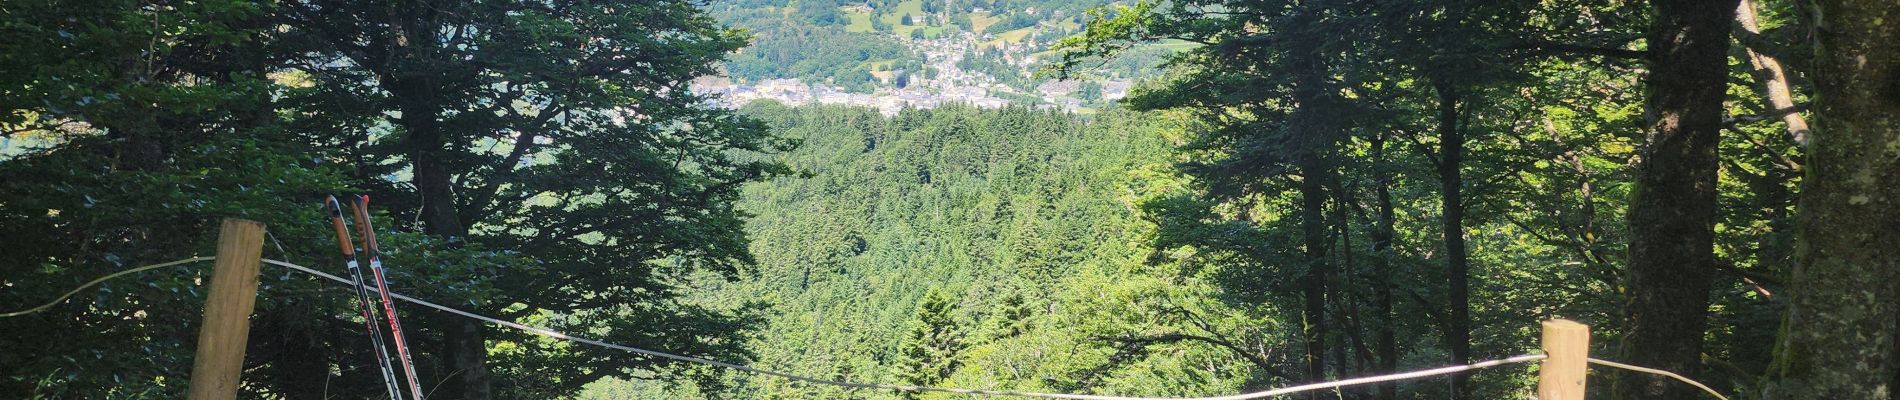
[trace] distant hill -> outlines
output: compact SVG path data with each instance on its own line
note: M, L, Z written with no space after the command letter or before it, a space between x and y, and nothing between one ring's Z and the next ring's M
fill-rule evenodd
M824 84L859 93L902 86L897 77L934 77L952 67L975 76L970 81L945 86L975 86L993 82L1032 98L1045 96L1033 90L1049 79L1033 74L1050 58L1049 45L1079 32L1087 21L1086 10L1117 3L1112 0L1063 1L1059 0L712 0L705 9L725 25L754 33L754 44L729 58L726 75L740 83L777 79L796 79L813 84ZM1131 82L1154 74L1163 55L1179 50L1179 46L1150 46L1102 66L1100 79Z

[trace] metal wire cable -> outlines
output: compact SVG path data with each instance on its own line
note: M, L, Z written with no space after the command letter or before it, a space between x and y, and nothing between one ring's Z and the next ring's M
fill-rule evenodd
M831 380L751 367L708 359L674 354L615 344L485 316L391 292L392 297L437 310L547 337L577 342L678 361L695 363L784 378L808 383L862 389L880 389L913 392L928 392L1080 400L1248 400L1278 396L1307 391L1440 375L1509 364L1530 362L1545 359L1545 354L1531 354L1464 365L1438 368L1395 374L1309 384L1257 392L1224 396L1183 398L1140 397L1008 391L1004 390L969 389L853 382ZM349 283L345 279L306 267L276 260L264 259L265 263L282 266L342 283Z
M109 274L81 285L42 305L24 310L5 313L0 313L0 318L21 316L43 311L59 304L81 291L96 285L102 282L122 276L144 271L160 268L195 262L212 260L216 258L201 256L157 264L137 267Z
M1663 370L1642 367L1593 358L1586 360L1590 363L1640 372L1648 373L1670 377L1701 389L1713 396L1721 400L1729 400L1728 398L1711 388L1701 383L1675 373Z
M441 311L543 336L678 361L694 363L783 378L808 383L862 389L877 389L914 392L928 392L1080 400L1251 400L1316 390L1434 376L1517 363L1525 363L1547 359L1544 354L1530 354L1469 364L1383 375L1309 384L1241 394L1209 397L1140 397L986 390L851 382L824 379L718 361L704 358L674 354L620 345L485 316L392 292L386 293L391 297ZM44 311L62 302L85 289L114 278L148 270L216 259L202 256L128 269L104 276L81 285L45 304L21 311L0 313L0 317L12 317ZM1729 399L1708 386L1672 372L1590 358L1590 363L1629 370L1667 376L1697 387L1722 400ZM279 260L261 259L263 263L280 266L347 285L352 284L349 280L307 267Z

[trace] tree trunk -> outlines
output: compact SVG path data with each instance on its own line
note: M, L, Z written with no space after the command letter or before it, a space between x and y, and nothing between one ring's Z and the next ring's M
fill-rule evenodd
M1716 266L1713 252L1714 226L1717 213L1717 150L1727 84L1729 35L1738 1L1654 0L1655 20L1648 40L1652 67L1647 80L1648 106L1654 118L1643 150L1628 215L1631 235L1627 281L1629 327L1623 342L1623 358L1629 363L1677 372L1692 377L1698 376L1703 338L1707 323L1711 282ZM1671 378L1648 374L1623 374L1617 379L1613 394L1618 399L1695 399L1704 394Z
M1814 5L1818 16L1814 75L1816 84L1815 125L1797 216L1796 266L1787 293L1789 307L1765 399L1885 399L1894 397L1896 313L1900 313L1900 208L1900 25L1900 4L1889 0L1820 0Z
M405 131L404 142L413 169L412 182L421 198L422 206L420 212L424 233L440 238L453 248L467 239L468 230L458 217L452 171L444 163L448 143L437 117L439 110L431 87L423 79L390 81L389 88L402 102L402 116L399 121ZM484 363L487 351L484 340L485 328L478 320L458 319L445 321L443 357L447 362L447 375L436 379L454 379L453 383L443 386L444 394L436 397L444 399L488 400L492 397L491 377Z
M403 131L403 148L412 168L412 182L420 198L421 208L419 215L424 233L442 240L449 248L459 247L467 238L469 230L459 217L453 176L458 173L449 162L451 138L439 119L445 108L438 92L437 74L443 67L460 61L438 59L441 53L430 50L440 42L440 33L433 24L434 14L441 10L430 7L417 7L403 12L420 13L433 17L404 18L393 23L395 38L391 51L394 61L409 64L401 69L386 72L383 80L402 114L397 121ZM458 319L437 319L444 338L439 358L446 364L440 376L432 378L441 382L441 393L430 396L437 399L484 400L492 399L492 379L486 365L485 326L475 320ZM425 390L435 391L435 387L425 386Z
M333 365L365 365L367 352L352 352L339 359L332 359L320 336L319 329L302 327L324 317L306 311L315 308L306 303L292 303L285 309L261 311L254 317L256 322L253 331L277 333L265 338L258 338L252 345L262 345L269 349L266 364L271 371L264 374L280 386L283 392L281 398L287 400L325 400L323 395L330 392L351 393L344 385L331 385L331 369ZM375 385L376 393L381 394L382 385ZM373 372L375 368L355 368ZM258 353L252 353L255 360ZM362 383L373 382L365 379ZM362 374L367 378L371 374Z
M1749 48L1744 47L1768 113L1782 113L1780 118L1784 123L1791 138L1798 144L1805 147L1809 140L1810 128L1804 117L1799 113L1794 111L1795 105L1792 99L1789 80L1784 69L1778 61L1773 58ZM1741 0L1737 10L1736 21L1742 29L1752 33L1760 34L1755 5L1753 0Z
M1327 333L1325 319L1327 282L1330 268L1326 260L1327 248L1330 241L1326 231L1327 222L1323 212L1326 200L1323 178L1329 173L1311 150L1299 160L1302 178L1299 190L1302 198L1301 223L1303 231L1307 270L1302 279L1304 299L1304 336L1306 347L1305 357L1308 381L1318 382L1325 380L1326 337Z
M1447 297L1448 319L1445 335L1453 365L1469 364L1471 357L1470 339L1471 321L1470 315L1469 268L1463 227L1464 207L1462 193L1463 182L1461 173L1464 144L1463 132L1458 125L1461 114L1458 89L1441 80L1433 84L1439 100L1438 131L1440 143L1438 172L1441 184L1442 232L1447 258L1448 293ZM1470 398L1469 374L1457 373L1451 377L1453 400Z
M1374 160L1374 171L1377 220L1371 235L1373 253L1372 268L1375 276L1373 283L1375 313L1379 324L1375 346L1378 363L1378 373L1387 375L1397 370L1397 353L1395 333L1396 322L1393 313L1392 269L1390 264L1393 257L1391 253L1392 243L1395 233L1395 218L1390 189L1391 179L1384 156L1385 134L1381 133L1373 139L1371 150ZM1388 382L1379 384L1377 396L1382 400L1392 400L1396 398L1396 383Z
M1332 347L1335 376L1342 377L1353 376L1351 350L1364 347L1359 332L1362 326L1358 311L1357 297L1353 285L1343 283L1338 285L1329 284L1336 323L1336 345ZM1351 192L1344 184L1333 186L1334 201L1331 228L1336 239L1336 248L1343 250L1336 253L1338 273L1342 280L1350 282L1358 273L1353 255L1351 221L1346 211L1346 205L1355 201L1351 196ZM1364 387L1340 388L1340 397L1350 399L1362 399L1366 393ZM1329 242L1329 246L1335 246L1334 242Z
M459 383L445 386L446 394L445 399L485 400L491 398L492 390L490 375L486 367L485 327L478 321L457 317L441 328L445 330L444 356L447 360L449 372ZM467 231L457 216L449 177L432 155L432 150L412 151L415 170L414 181L423 198L422 216L425 233L449 241L450 246L466 239Z
M460 317L446 326L444 353L451 370L445 372L452 375L436 378L450 383L442 387L446 394L442 399L457 399L472 400L492 398L492 378L486 367L485 326L478 322ZM455 387L458 382L462 387Z
M1327 231L1328 222L1324 210L1328 196L1325 189L1333 175L1330 153L1341 133L1339 124L1332 113L1341 102L1331 86L1331 72L1325 62L1326 52L1314 41L1304 41L1288 48L1288 62L1299 83L1291 94L1298 107L1289 118L1292 126L1300 127L1302 131L1289 139L1295 167L1302 178L1299 187L1302 207L1300 214L1306 270L1301 283L1304 296L1304 330L1306 373L1308 382L1325 381L1326 337L1329 330L1325 320L1327 298L1327 285L1332 267L1327 259L1331 239ZM1319 16L1325 14L1328 6L1324 1L1301 3L1301 8L1286 24L1303 30L1321 27ZM1322 399L1325 394L1315 393L1308 398Z

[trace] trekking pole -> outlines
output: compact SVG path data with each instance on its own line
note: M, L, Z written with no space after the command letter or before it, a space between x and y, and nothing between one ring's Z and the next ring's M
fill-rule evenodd
M383 336L378 326L375 309L359 266L359 261L347 228L340 202L333 196L328 196L324 202L331 212L331 222L337 236L339 247L346 260L346 264L355 289L357 302L370 338L372 347L387 390L391 400L400 400L401 396L399 387L390 362Z
M410 353L407 347L400 321L390 297L383 266L380 259L380 253L368 211L368 203L369 199L367 195L357 195L354 209L358 222L357 226L363 237L364 249L368 254L370 267L381 298L386 318L390 327L398 357L414 400L422 400L423 396Z

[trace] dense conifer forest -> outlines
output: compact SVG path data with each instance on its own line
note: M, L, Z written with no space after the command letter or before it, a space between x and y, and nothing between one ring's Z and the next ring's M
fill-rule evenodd
M768 301L767 326L754 339L759 365L803 373L921 385L998 386L1057 391L1106 386L1122 392L1160 384L1177 393L1215 393L1234 388L1248 372L1244 366L1202 372L1188 360L1110 361L1125 356L1116 347L1090 338L1122 334L1135 315L1166 313L1135 299L1171 299L1190 303L1213 288L1187 283L1144 264L1155 227L1139 218L1144 202L1184 191L1182 180L1169 174L1168 135L1179 135L1179 122L1148 114L1117 112L1087 118L1021 108L986 110L961 107L903 111L890 119L863 108L783 106L761 102L745 109L802 145L777 159L811 177L758 183L747 188L739 208L755 215L746 229L760 263L757 277L704 292L707 300L718 302ZM753 381L746 388L758 397L833 398L854 396L835 388L803 388L776 381ZM1185 345L1199 362L1227 362L1231 356ZM1181 375L1160 380L1116 378L1123 374ZM1126 364L1116 375L1097 370ZM1193 383L1205 379L1226 384Z

